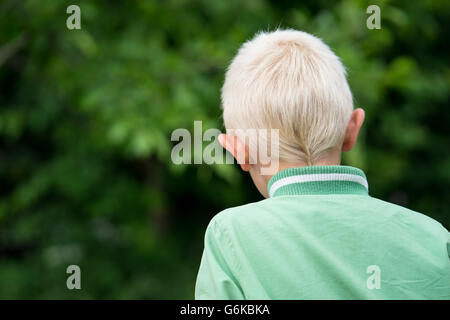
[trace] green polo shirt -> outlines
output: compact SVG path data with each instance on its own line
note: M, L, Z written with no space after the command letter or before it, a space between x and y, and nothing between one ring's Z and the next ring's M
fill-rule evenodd
M268 185L269 199L225 210L216 215L210 222L206 231L204 250L197 278L195 293L196 299L450 299L450 234L440 223L420 213L369 196L366 175L357 168L345 166L314 166L285 169L272 176Z

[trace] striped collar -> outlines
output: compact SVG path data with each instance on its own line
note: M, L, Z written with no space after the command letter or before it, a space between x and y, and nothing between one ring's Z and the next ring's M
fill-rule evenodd
M325 194L353 194L368 195L368 185L366 177L363 171L354 167L346 166L311 166L309 167L301 167L289 168L278 172L269 180L268 187L268 193L270 197L286 195L302 195Z

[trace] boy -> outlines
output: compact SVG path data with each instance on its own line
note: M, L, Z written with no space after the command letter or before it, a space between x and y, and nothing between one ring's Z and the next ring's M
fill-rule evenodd
M344 67L332 51L319 39L307 33L291 30L279 30L270 33L261 33L243 45L229 67L222 90L223 117L227 131L231 129L278 129L277 157L271 158L278 163L278 172L268 175L261 174L264 164L252 155L246 138L238 134L224 134L219 136L220 142L238 161L244 171L248 171L265 200L225 210L214 217L206 229L205 246L197 279L195 294L196 299L450 299L450 234L440 223L422 214L370 197L365 174L357 168L340 165L341 152L352 150L365 117L362 109L353 109L352 95L347 82Z

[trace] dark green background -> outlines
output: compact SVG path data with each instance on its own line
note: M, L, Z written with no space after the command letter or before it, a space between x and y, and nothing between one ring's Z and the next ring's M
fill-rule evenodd
M203 246L203 233L210 218L222 209L262 199L248 177L233 165L175 165L170 161L171 133L176 128L192 129L194 120L203 120L203 128L222 128L220 109L220 89L227 66L241 44L259 30L291 27L313 33L323 39L343 59L357 106L366 109L366 122L356 148L344 156L344 163L366 170L372 195L427 214L449 228L450 170L449 129L450 122L449 99L448 35L450 18L449 1L229 1L56 1L52 0L30 1L1 0L0 8L0 298L147 298L176 299L193 298L194 284ZM66 289L66 267L71 264L80 265L82 272L82 291ZM367 30L366 7L376 3L381 7L382 30ZM66 7L77 3L81 9L81 31L66 29Z

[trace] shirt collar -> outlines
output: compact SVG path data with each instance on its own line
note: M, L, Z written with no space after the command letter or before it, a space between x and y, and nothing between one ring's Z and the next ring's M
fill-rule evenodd
M286 195L302 195L325 194L353 194L368 195L368 185L366 177L363 171L357 168L348 166L311 166L307 167L297 167L285 169L276 173L269 181L268 186L268 193L270 197Z

